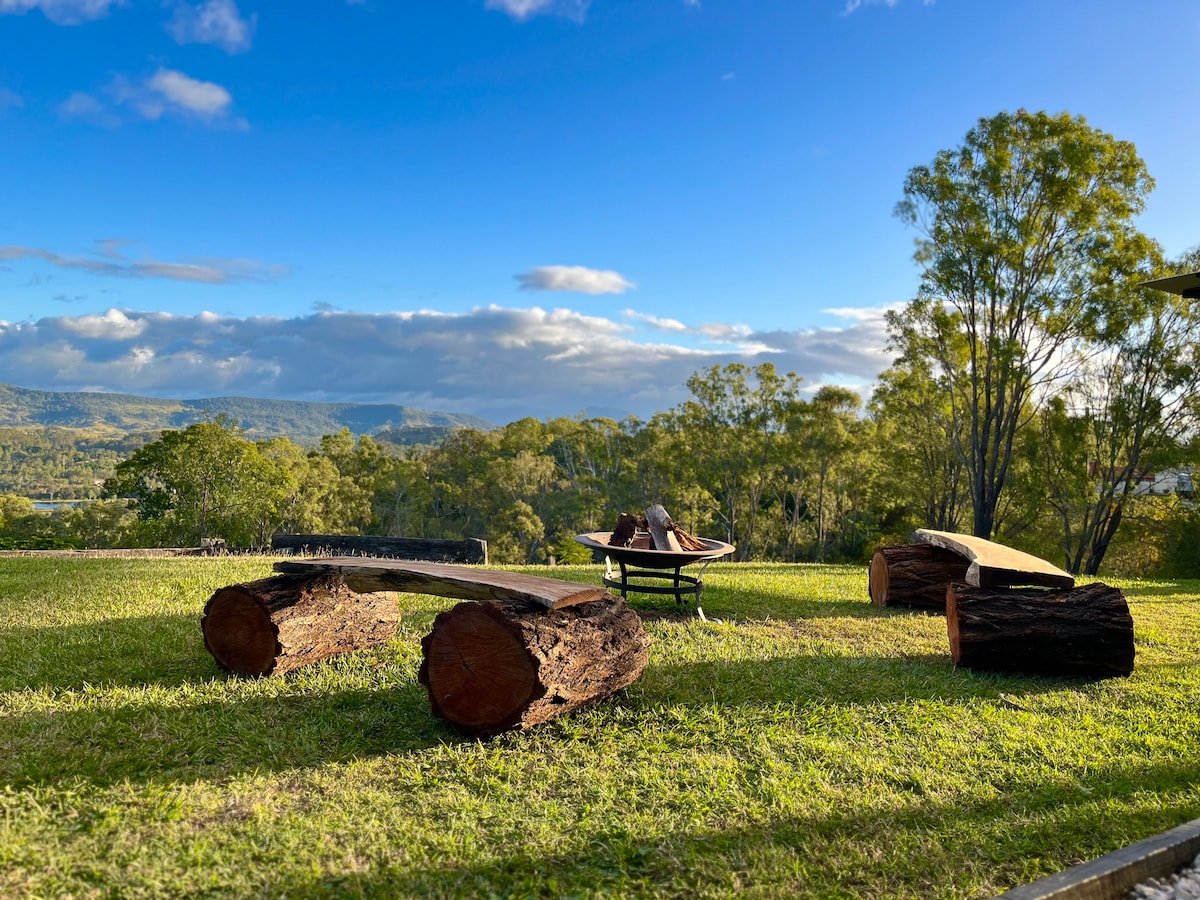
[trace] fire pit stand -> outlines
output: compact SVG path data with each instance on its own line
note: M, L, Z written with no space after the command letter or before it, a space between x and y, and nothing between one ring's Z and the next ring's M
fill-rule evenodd
M619 589L622 597L627 597L630 592L659 595L673 595L678 603L683 603L685 595L694 596L699 611L703 572L713 560L733 552L733 545L713 539L701 539L707 545L705 550L687 551L657 550L639 547L614 546L609 544L610 532L595 532L576 536L575 541L605 555L606 572L602 580L606 587ZM700 563L699 572L694 576L682 574L683 567L694 563ZM620 573L614 572L612 563L615 559ZM669 585L657 582L670 581Z

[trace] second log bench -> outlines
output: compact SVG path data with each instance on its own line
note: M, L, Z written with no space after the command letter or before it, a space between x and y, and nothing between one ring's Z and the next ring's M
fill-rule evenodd
M412 592L468 600L438 615L430 634L422 640L423 659L418 678L428 690L433 713L466 734L486 735L537 724L602 699L636 681L648 663L648 638L636 613L601 587L517 573L429 562L334 557L275 563L276 577L220 588L207 603L202 623L205 645L221 665L244 676L278 673L339 653L375 645L390 639L400 618L394 602L379 592Z

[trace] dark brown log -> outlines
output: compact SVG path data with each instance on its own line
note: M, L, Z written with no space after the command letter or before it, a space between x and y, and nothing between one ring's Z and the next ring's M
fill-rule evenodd
M374 559L354 557L335 557L304 560L285 560L272 566L277 572L315 574L333 574L343 577L350 588L356 591L396 591L428 594L466 600L502 600L511 599L531 601L545 608L554 609L604 598L608 592L600 586L511 572L427 562Z
M422 640L423 659L417 679L427 687L433 714L463 733L479 737L534 726L602 699L638 680L648 661L648 639L638 615L620 598L609 598L551 611L528 602L512 601L461 603L436 617L431 633Z
M355 593L337 574L278 575L256 581L226 586L216 591L206 604L201 624L205 647L223 667L239 674L253 676L284 672L335 655L384 643L394 635L401 615L393 597L372 593Z
M1132 616L1122 590L1100 583L1075 588L1054 590L973 588L962 584L953 584L947 588L947 622L951 652L956 664L975 669L1026 674L1089 677L1128 676L1133 670L1135 653Z
M465 539L461 540L374 536L370 535L332 535L310 534L295 535L275 534L271 542L273 550L290 550L300 554L350 555L463 564L487 564L487 542L480 539Z
M967 584L978 587L1037 586L1059 588L1069 588L1075 586L1074 576L1041 558L988 540L970 535L926 529L918 529L913 533L916 540L929 543L960 554L970 562L965 580Z
M913 543L879 548L872 556L869 571L869 594L873 604L946 612L946 588L951 582L964 582L969 561L957 554L928 543Z

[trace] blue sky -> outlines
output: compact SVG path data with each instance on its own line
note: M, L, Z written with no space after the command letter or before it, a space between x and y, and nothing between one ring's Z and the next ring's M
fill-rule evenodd
M119 391L173 397L230 395L396 403L477 414L499 424L523 415L650 414L683 401L690 373L736 360L800 373L810 389L829 382L865 388L888 361L881 311L911 298L918 284L911 233L892 213L908 169L959 143L977 119L1020 108L1085 115L1092 125L1135 143L1157 182L1140 225L1173 257L1200 243L1194 215L1200 198L1200 71L1195 64L1200 8L1194 0L498 0L313 0L304 4L239 0L0 0L0 381L38 389Z

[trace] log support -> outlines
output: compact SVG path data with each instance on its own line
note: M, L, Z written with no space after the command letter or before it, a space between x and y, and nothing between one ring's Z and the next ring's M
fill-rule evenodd
M973 669L1027 674L1097 678L1129 675L1133 672L1135 655L1133 621L1123 592L1100 582L1084 586L1057 590L974 588L961 584L951 584L946 595L947 625L952 656L956 664Z
M433 714L466 735L481 736L533 726L601 700L638 680L648 662L648 639L638 615L620 598L609 598L549 611L525 601L463 602L436 617L432 631L422 641L423 658L417 678L427 687Z
M956 553L928 543L913 543L901 545L882 547L873 554L869 570L869 595L872 602L880 606L895 606L946 613L946 590L950 583L964 581L969 564L968 560Z
M339 654L380 644L393 637L401 615L394 597L377 593L358 593L348 588L339 574L286 574L220 588L207 602L201 624L205 647L222 666L238 674L252 676L277 674Z

